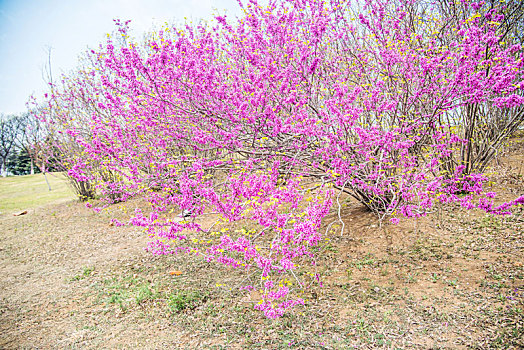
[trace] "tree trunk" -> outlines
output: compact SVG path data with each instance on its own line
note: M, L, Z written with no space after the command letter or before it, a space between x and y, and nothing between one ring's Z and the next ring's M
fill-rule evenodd
M46 172L43 172L43 174L45 178L49 191L50 191L52 190L46 175Z
M2 162L0 164L0 173L2 177L6 177L7 175L7 165L5 161L6 160L2 160Z

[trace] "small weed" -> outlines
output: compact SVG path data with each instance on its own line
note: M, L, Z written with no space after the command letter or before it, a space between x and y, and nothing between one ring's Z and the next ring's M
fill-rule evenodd
M139 287L136 293L135 297L135 301L137 305L139 305L144 302L146 301L153 300L158 296L158 293L154 290L150 289L148 286L144 285Z
M352 263L352 267L353 266L360 270L364 267L363 266L369 265L373 265L375 262L375 260L372 254L370 253L369 253L361 260L355 261L357 262Z
M90 276L93 272L95 268L93 267L84 267L82 273L74 276L70 279L71 282L76 281L78 281Z
M431 276L431 280L434 284L435 283L440 279L438 275L439 274L434 273L433 272Z
M391 346L391 341L386 339L385 340L385 335L383 334L378 333L373 336L374 340L374 343L379 346Z
M84 267L83 273L82 273L84 277L87 277L91 275L95 268L93 267L86 267L85 269Z
M406 277L406 283L415 283L417 281L416 276L419 274L417 273L409 273Z
M457 286L458 280L456 277L455 279L451 280L447 280L446 282L448 286L454 287Z
M187 291L181 290L169 296L168 301L168 305L171 310L176 313L183 311L187 309L192 310L196 308L200 304L206 301L207 297L199 291Z
M329 243L327 245L326 243L325 249L326 251L330 251L331 252L337 253L338 251L337 247Z
M218 315L218 311L216 307L217 306L213 304L209 304L206 306L205 313L206 314L212 316L216 316Z
M107 300L107 303L112 304L117 304L120 308L122 311L126 311L127 309L125 302L127 299L127 293L124 291L116 291L109 296Z

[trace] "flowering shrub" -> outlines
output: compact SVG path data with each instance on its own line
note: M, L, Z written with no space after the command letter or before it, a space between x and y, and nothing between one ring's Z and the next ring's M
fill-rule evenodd
M71 157L70 176L98 183L98 191L108 204L142 194L151 204L148 214L137 209L128 224L144 227L153 239L148 248L155 254L189 253L248 273L242 289L258 291L261 300L256 308L271 318L280 317L288 308L304 303L298 293L321 279L314 271L318 245L330 228L320 231L324 218L338 207L338 221L344 226L340 213L340 195L350 195L371 210L381 221L426 215L437 202L456 202L469 209L478 207L490 213L507 214L512 206L524 203L524 197L494 208L492 193L484 193L485 176L474 172L468 157L457 162L457 153L471 154L472 135L462 135L455 114L464 109L477 121L484 117L473 112L487 107L511 118L514 127L522 122L523 59L521 46L501 43L497 30L502 14L479 12L483 6L463 0L465 19L452 21L436 6L408 1L383 2L374 0L354 4L341 0L271 1L265 8L253 0L243 5L244 15L235 22L219 15L213 25L165 27L141 44L128 38L128 23L117 22L118 34L89 54L85 65L75 78L64 78L62 87L56 86L41 117L79 144L82 150ZM220 230L202 226L197 219L204 215L214 218ZM242 230L227 227L234 222L245 225Z

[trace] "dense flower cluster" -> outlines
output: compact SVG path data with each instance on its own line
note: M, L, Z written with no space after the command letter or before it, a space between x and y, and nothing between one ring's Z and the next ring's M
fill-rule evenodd
M137 210L127 224L144 227L153 238L148 249L157 254L189 253L248 272L244 289L260 293L261 302L255 307L271 318L279 317L289 308L304 303L298 292L321 280L314 270L318 244L324 239L323 219L338 207L340 224L340 196L351 196L377 214L378 218L396 223L401 217L416 217L429 213L437 202L456 202L467 208L477 208L504 215L512 206L522 204L523 198L495 207L492 194L484 191L485 176L472 172L471 162L452 164L457 152L468 152L470 135L464 135L455 114L457 110L490 108L522 116L524 63L520 46L503 43L497 28L504 15L496 9L482 12L482 3L461 1L464 19L451 20L431 3L404 1L281 0L262 7L254 0L242 5L245 14L235 21L219 15L213 25L166 27L150 35L144 44L129 39L128 24L117 21L118 33L98 49L90 52L77 76L64 77L61 86L55 85L41 116L62 139L73 140L81 149L66 156L71 176L96 183L102 198L112 204L141 194L150 202L150 213ZM200 217L211 217L221 230L201 224ZM228 229L227 223L245 224L243 229Z

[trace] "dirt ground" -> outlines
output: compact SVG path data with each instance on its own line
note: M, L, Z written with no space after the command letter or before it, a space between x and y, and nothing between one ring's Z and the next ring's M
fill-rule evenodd
M241 349L345 349L349 348L428 349L478 349L499 348L516 349L524 347L524 218L522 210L512 217L493 217L478 211L467 212L455 206L443 206L438 214L416 221L408 220L395 227L378 228L375 218L352 201L344 208L343 217L348 228L343 235L334 235L323 247L325 254L320 264L325 286L308 294L306 305L275 321L268 320L253 309L253 302L238 291L230 291L216 286L226 280L234 282L242 278L222 267L185 256L155 257L144 251L148 237L136 228L110 226L110 218L120 215L116 207L98 214L74 201L28 209L26 216L0 215L0 349L51 348ZM521 152L517 151L504 158L493 172L493 184L504 199L514 198L524 190Z

